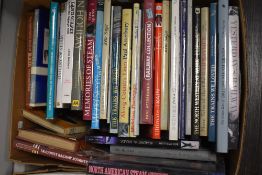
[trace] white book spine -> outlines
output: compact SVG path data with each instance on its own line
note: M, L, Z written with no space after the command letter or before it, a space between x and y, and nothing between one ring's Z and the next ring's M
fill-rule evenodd
M169 140L178 140L178 119L179 99L179 77L180 57L180 39L179 26L180 28L179 21L179 16L180 18L179 11L179 1L177 0L172 0L172 4L171 6L172 10L171 19L171 55L170 76L170 109L169 130Z
M76 4L76 0L68 0L67 3L66 9L66 13L65 40L64 53L63 72L63 78L62 101L65 104L71 103L72 80L72 78L73 60L74 40L75 20L75 14Z

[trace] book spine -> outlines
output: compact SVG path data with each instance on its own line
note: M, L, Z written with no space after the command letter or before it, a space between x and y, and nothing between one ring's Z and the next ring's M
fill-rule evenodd
M240 74L240 70L239 42L239 16L238 7L234 6L230 6L229 9L229 88L229 108L228 131L228 138L229 142L228 143L229 149L237 149L238 145L239 137L239 118L240 96L240 78L239 80Z
M60 25L59 34L58 51L57 68L57 72L56 91L56 108L63 108L62 96L63 82L63 70L64 52L65 35L66 17L66 3L62 3L60 6Z
M161 130L168 130L169 107L169 71L170 51L170 9L169 11L170 5L170 1L168 0L163 0L163 5L162 24L162 53L161 72L161 123L160 121L161 126Z
M62 76L63 81L62 98L62 102L65 104L71 104L72 81L73 62L74 44L75 22L76 8L76 0L68 0L66 4L67 5L66 10L66 24L64 27L66 28L65 35L64 56L65 58L63 62L63 78Z
M192 132L192 137L195 138L199 137L200 133L200 29L200 22L201 18L200 17L200 12L201 14L200 8L196 7L194 10L193 19L194 17L193 26L194 28L193 33L194 31L193 37L194 41L193 42L194 46L193 53L193 108L192 113L193 111L192 118L192 126L191 124Z
M201 59L200 64L201 62L200 71L201 69L200 76L201 77L200 84L200 123L200 136L207 136L208 134L208 81L209 73L208 75L209 55L209 9L208 7L205 7L201 8Z
M92 113L92 119L91 128L94 129L99 129L100 109L100 103L101 89L101 85L102 57L103 36L104 10L104 0L98 0L97 7L97 13L96 28L96 32L95 51L95 56L93 68L94 75L93 78L93 94Z
M229 60L228 58L229 54L228 49L228 14L228 0L219 0L218 3L218 36L219 34L218 43L219 43L218 50L219 50L218 55L218 90L217 113L217 152L222 153L227 153L228 151L228 79L229 81L228 76L229 74L228 69L229 65L228 64Z
M153 0L148 0L144 2L144 12L143 10L144 16L144 24L143 29L144 27L144 35L143 33L144 41L143 50L142 71L142 76L141 74L142 80L141 79L142 84L142 91L141 98L142 102L141 107L141 113L140 124L153 124L153 75L154 47L154 20L155 14L154 10L155 10L154 6L155 1Z
M111 0L104 0L104 19L103 38L102 58L102 65L101 84L101 88L100 107L100 119L107 119L107 108L108 88L108 74L110 54L109 52L110 32L110 27L111 7Z
M114 25L113 24L112 43L112 59L111 78L112 76L111 85L111 96L112 94L111 100L112 98L111 105L112 103L111 107L110 126L110 133L118 133L119 110L119 93L120 67L120 63L121 35L121 26L122 22L121 21L122 7L120 6L115 6L114 9L113 17L113 21Z
M85 27L86 5L85 0L76 0L76 6L75 23L74 44L73 62L72 83L71 105L71 110L82 110L82 104L83 78L83 66L84 66L83 62L84 58L83 59L84 53Z
M210 61L209 66L210 64L209 71L209 103L208 101L209 106L208 121L209 121L208 134L208 139L211 143L216 141L216 119L217 99L217 82L216 84L217 78L217 3L211 3L210 6L210 42Z
M54 105L55 94L56 70L57 42L57 32L58 20L59 8L59 4L56 2L51 1L50 9L50 13L49 36L48 56L48 72L47 91L47 99L46 118L49 119L53 119L54 117L54 109L55 103Z
M178 118L179 124L179 139L184 139L185 135L185 129L186 101L186 74L187 74L186 70L186 66L187 60L186 61L187 55L187 49L186 51L187 41L187 0L181 0L180 5L180 75L179 80L180 78L179 91L179 120Z
M132 9L123 9L122 20L122 30L121 51L121 62L120 83L120 95L119 116L119 126L118 133L119 137L129 137L129 123L130 101L130 80L132 55L131 54L131 38L132 32L131 34L132 28Z
M191 135L191 126L192 120L191 122L192 102L192 60L192 55L193 51L192 44L192 6L193 0L188 0L188 4L187 9L188 7L187 14L187 46L186 51L187 49L187 54L186 61L187 59L186 68L186 73L187 71L186 78L186 115L185 113L186 121L186 135Z
M170 107L169 132L169 140L178 140L178 126L179 98L179 78L180 58L180 44L179 40L180 36L179 27L180 26L179 21L179 9L180 9L179 5L179 1L173 0L172 0L171 11L171 46L170 77Z
M139 127L140 126L135 126L135 118L139 116L136 116L136 111L139 111L139 103L137 103L137 100L139 100L139 93L138 88L139 80L138 80L140 76L139 72L140 68L138 64L140 63L139 55L136 53L140 53L139 50L141 48L137 47L141 44L138 42L139 26L139 3L134 3L133 8L133 21L132 48L132 67L131 72L132 70L131 81L131 97L130 116L130 137L134 137L135 135L135 127Z
M36 144L24 141L17 139L15 139L13 143L15 148L19 150L20 150L34 154L39 155L40 155L51 158L64 161L75 164L86 166L88 165L89 157L77 155L77 153L73 153L69 152L54 148L52 148L38 144Z
M97 0L93 0L88 2L87 7L87 30L86 39L85 58L84 79L84 85L83 106L83 120L92 120L92 109L93 81L93 64L95 53L94 54L95 46L95 32L96 22L97 4Z
M31 76L32 58L33 40L33 28L34 14L32 13L30 13L27 18L27 54L26 71L26 90L25 94L26 98L26 108L30 108L29 103L30 105L30 100L31 82Z
M155 51L155 56L154 63L155 61L154 73L154 117L152 134L152 138L155 139L160 139L161 116L161 72L162 52L162 13L163 4L161 3L155 3Z

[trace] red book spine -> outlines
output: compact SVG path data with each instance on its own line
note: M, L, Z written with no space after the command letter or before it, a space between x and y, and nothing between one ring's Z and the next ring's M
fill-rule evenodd
M86 166L88 165L89 157L84 156L79 154L65 151L62 150L49 147L38 144L31 143L26 141L18 140L20 139L15 139L13 144L15 148L23 151L28 152L35 154L40 155L51 158L64 161L75 164Z
M162 3L156 3L155 6L155 58L154 63L155 61L154 81L154 119L152 137L154 139L160 139L160 136L161 116L161 70L162 50Z
M143 51L142 70L141 69L142 75L141 74L142 79L142 91L141 98L142 100L140 124L153 124L153 71L154 49L154 16L154 11L155 5L154 0L147 0L145 1L144 2L144 25L143 29L144 31L143 35L144 39Z
M30 105L30 100L31 82L31 75L32 57L32 51L33 33L33 23L34 17L33 13L31 13L28 15L27 24L27 54L26 71L26 95L25 93L26 99L26 108L30 108L29 103Z
M94 58L95 42L95 32L96 20L97 4L97 0L91 0L88 2L87 9L87 27L86 44L85 57L84 78L84 85L83 106L83 120L92 120L92 106L93 86L93 62Z

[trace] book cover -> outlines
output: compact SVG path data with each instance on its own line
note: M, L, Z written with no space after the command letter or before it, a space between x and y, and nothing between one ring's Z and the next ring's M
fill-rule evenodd
M49 15L48 10L47 10L43 8L38 8L40 9L35 9L34 16L33 36L32 55L31 77L30 88L30 102L29 106L31 107L46 106L47 94L47 82L48 52L48 48L49 26Z
M217 3L211 3L210 6L210 38L209 36L210 49L209 56L210 54L209 67L209 89L208 108L209 106L208 115L208 139L211 143L216 141L216 125L217 115L216 117L217 111L217 61Z
M48 54L48 72L47 91L47 99L46 118L49 119L53 119L54 117L55 97L56 74L57 45L58 22L59 7L59 3L51 1L50 8L49 31L49 35Z
M199 7L195 7L193 13L193 61L193 93L192 108L193 106L192 113L192 123L191 127L192 131L191 134L193 138L198 138L200 134L200 40L201 24L200 22L201 18L200 16L201 12Z
M73 62L74 44L74 42L75 24L76 6L76 0L68 0L66 4L66 20L65 31L64 52L64 56L65 58L63 62L63 75L62 79L63 83L62 96L62 102L65 104L71 104L72 81Z
M162 53L162 12L163 4L158 2L159 3L155 3L155 46L154 50L155 56L154 63L155 67L154 68L154 117L152 133L152 138L155 139L160 139L161 119L161 73Z
M229 43L228 36L228 0L219 0L218 3L218 44L218 87L217 110L217 152L222 153L227 153L228 151L228 105L229 107L228 99L229 73L228 69L229 67L229 54L228 47L229 49L228 41Z
M186 51L187 49L187 54L186 61L187 59L186 66L186 73L187 71L186 78L186 110L185 117L186 117L185 121L186 129L185 134L187 135L191 135L191 131L192 115L192 75L192 66L193 58L192 60L193 49L192 45L193 37L192 39L193 19L192 12L193 0L188 0L187 13L187 46Z
M121 32L122 18L121 20L122 14L122 7L120 6L114 6L113 13L113 20L114 26L113 24L112 39L112 55L111 78L111 106L110 127L110 133L118 133L119 109L119 91L120 87L119 83L120 77L120 66L121 38Z
M76 0L76 6L75 21L74 40L73 61L72 83L71 104L71 110L82 110L82 102L83 82L83 73L84 63L83 65L84 59L84 51L85 33L85 29L86 5L86 1L84 0Z
M107 111L108 85L109 73L108 75L109 69L109 63L110 55L109 51L110 37L110 28L111 8L111 0L104 0L104 20L103 35L103 39L102 58L102 64L101 83L101 87L100 106L100 119L107 119Z
M155 5L155 1L153 0L148 0L144 2L143 17L144 17L143 26L143 41L144 39L143 50L142 64L141 75L141 84L142 82L141 89L142 87L141 98L142 103L141 106L141 111L140 124L148 124L152 125L153 123L153 80L154 82L153 72L154 62L153 64L154 58L154 29Z
M209 67L209 8L207 7L202 7L201 10L201 49L200 74L200 124L200 136L208 136L208 79L209 75L208 71Z
M234 6L230 6L229 9L229 63L229 98L228 131L228 145L229 149L236 149L238 148L239 136L239 123L240 91L240 65L239 44L239 11L238 7Z
M132 66L131 73L132 71L131 78L131 89L130 116L130 137L134 137L139 133L134 131L138 129L139 125L136 124L135 120L139 120L139 110L140 110L139 106L140 94L140 61L140 48L141 38L139 39L140 34L139 33L139 27L141 27L139 19L139 12L140 4L138 3L134 3L133 8L133 19L132 40Z
M97 10L96 29L96 33L95 40L96 38L95 45L95 57L93 65L93 93L92 112L92 119L91 128L94 129L99 129L100 110L100 106L101 86L101 81L102 61L102 53L103 41L103 37L104 11L104 1L102 0L98 0L97 3Z
M179 28L180 25L179 20L180 22L179 15L179 8L180 10L179 2L181 1L172 0L171 9L171 39L171 45L170 76L170 106L169 111L170 109L170 113L169 126L168 124L169 130L169 140L178 140L178 129L179 99L179 79L180 59L180 39L179 41L180 35Z
M95 55L95 38L96 20L97 4L97 0L93 0L88 2L87 7L87 17L86 36L86 40L85 57L84 78L84 85L83 106L83 120L91 120L92 118L92 113L93 83L93 63Z
M170 54L170 6L171 4L169 0L163 0L163 5L162 24L162 53L161 72L161 119L160 126L161 130L168 130L169 109L169 74Z
M123 9L122 14L122 25L121 54L121 58L120 65L121 63L120 82L120 90L119 111L119 124L118 133L119 137L129 137L129 130L130 126L129 125L130 103L130 90L131 68L131 64L132 58L131 51L131 47L132 41L131 43L132 19L132 9Z

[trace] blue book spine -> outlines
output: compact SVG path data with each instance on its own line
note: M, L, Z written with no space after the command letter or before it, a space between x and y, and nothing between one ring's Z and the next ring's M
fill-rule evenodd
M93 94L92 113L92 117L91 128L94 129L99 129L100 109L100 101L101 81L102 56L103 38L103 32L104 6L104 1L102 0L98 0L97 11L96 31L95 53L95 56L93 68L94 73L93 80Z
M209 78L209 99L208 97L209 103L209 111L208 116L209 120L208 135L208 139L211 143L216 141L216 121L217 97L216 91L217 91L216 77L217 75L217 26L217 3L211 3L210 6L210 55Z
M179 137L180 139L184 139L185 137L185 124L186 104L186 63L187 51L186 47L187 43L187 0L181 0L180 7L180 53L181 62L180 63L180 85L179 91L180 89L179 97L180 95L179 106Z
M56 59L57 53L56 55L57 47L57 30L58 22L59 4L56 2L52 2L51 0L50 11L50 20L49 27L50 25L49 38L49 42L48 51L49 49L48 56L48 72L47 91L47 99L46 118L49 119L53 119L54 117L54 112L55 86L56 82L55 78L56 74Z
M219 47L218 60L218 84L217 117L217 152L222 153L227 153L228 151L228 82L229 84L228 79L229 74L228 70L229 66L229 61L228 42L229 44L228 36L229 38L228 31L228 0L219 0L218 3L218 33L219 39L218 44L219 42L218 49Z

